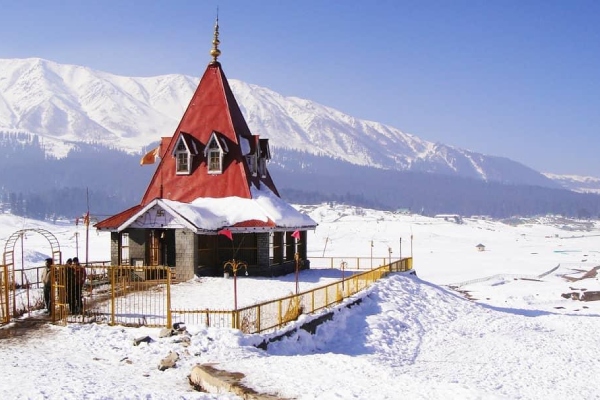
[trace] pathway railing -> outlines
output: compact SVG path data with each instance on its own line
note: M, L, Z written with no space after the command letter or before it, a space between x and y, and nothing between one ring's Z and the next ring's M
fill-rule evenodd
M374 268L361 273L356 273L347 278L331 284L305 291L300 293L242 308L236 311L214 310L171 310L172 320L184 322L188 324L200 324L209 327L231 328L238 329L245 333L259 333L279 328L287 323L295 320L301 315L315 312L341 302L345 299L369 287L375 282L393 272L407 272L412 270L412 258L405 258L385 265ZM340 262L345 262L346 258L339 258Z
M75 309L69 301L69 285L64 264L53 266L53 292L54 305L51 317L55 323L64 324L71 322L97 322L101 323L140 326L165 326L171 328L174 321L207 326L239 329L246 333L257 333L276 329L304 314L312 313L336 304L368 287L378 280L392 272L404 272L412 270L412 258L406 258L372 268L367 268L366 258L347 258L336 257L321 261L320 265L344 266L353 272L341 280L327 285L284 297L235 310L213 310L203 309L191 310L173 309L171 305L171 268L164 266L149 267L93 265L85 266L87 277L82 290L83 310ZM0 323L8 323L11 319L8 293L10 289L8 269L0 265Z

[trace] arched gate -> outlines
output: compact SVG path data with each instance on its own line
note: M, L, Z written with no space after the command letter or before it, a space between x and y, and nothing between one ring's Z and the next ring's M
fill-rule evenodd
M11 318L30 310L21 309L17 300L18 288L29 288L32 284L29 279L23 265L20 270L15 270L15 256L14 252L17 241L21 240L22 248L23 246L23 239L27 233L37 233L46 238L51 248L51 253L55 264L62 264L62 256L59 243L56 237L50 232L44 229L39 228L35 229L24 229L13 233L7 240L4 249L2 262L3 266L0 266L0 322L3 323L9 322Z

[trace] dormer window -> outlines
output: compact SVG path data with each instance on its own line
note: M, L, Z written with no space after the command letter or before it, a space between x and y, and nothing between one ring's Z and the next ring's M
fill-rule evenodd
M189 154L185 148L184 144L181 141L176 150L176 170L177 174L184 174L189 173Z
M215 131L213 132L205 149L205 154L207 161L207 170L209 174L221 174L223 171L223 162L224 156L227 152L227 148L224 142L220 141Z
M208 169L209 173L222 173L222 160L221 153L220 149L214 140L209 147L208 152Z
M187 134L182 132L173 151L173 155L175 159L176 163L176 175L188 175L191 173L192 159L193 155L197 154L196 146L191 137Z
M259 161L258 170L262 179L267 177L266 158L262 158L262 156Z
M271 159L270 149L269 146L268 139L259 139L260 156L258 162L258 172L262 178L267 178L267 161Z
M252 176L257 176L258 167L257 165L257 161L258 157L255 153L246 156L247 161L249 170Z

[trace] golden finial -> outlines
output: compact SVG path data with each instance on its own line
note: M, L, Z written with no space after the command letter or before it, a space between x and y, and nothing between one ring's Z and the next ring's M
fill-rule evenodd
M212 42L213 46L210 52L210 54L213 58L211 64L214 63L218 63L217 58L220 56L221 52L218 48L218 46L220 43L219 38L218 40L219 35L218 14L218 7L217 9L217 16L214 31L214 35L213 40Z

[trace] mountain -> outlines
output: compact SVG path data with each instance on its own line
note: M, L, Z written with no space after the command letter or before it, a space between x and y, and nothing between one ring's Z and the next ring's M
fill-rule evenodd
M283 199L298 204L311 204L330 201L386 210L408 209L422 214L455 213L463 215L487 215L499 218L521 215L556 214L589 218L600 215L600 195L573 192L531 168L506 158L485 155L437 143L432 143L377 122L360 120L308 100L283 96L265 88L230 79L229 83L253 133L269 139L273 156L269 168ZM0 155L0 210L40 219L78 216L88 208L98 217L107 216L139 203L153 172L153 167L139 167L140 155L157 144L162 136L172 136L198 82L198 78L176 75L149 77L122 77L80 66L64 65L41 59L0 59Z
M199 79L181 75L168 75L153 77L122 77L80 66L64 65L37 58L0 60L0 132L26 132L41 135L45 150L56 157L63 157L79 142L99 144L137 154L164 136L172 136ZM294 97L285 97L268 89L229 78L230 85L252 131L269 140L274 152L274 163L285 164L278 149L307 154L357 165L387 170L425 172L508 183L559 187L552 180L528 167L506 158L485 155L438 143L429 142L390 126L355 118L329 107L307 100Z
M547 177L560 184L563 188L577 192L582 193L595 193L600 194L600 178L591 177L587 176L569 175L562 175L547 173L542 173Z

